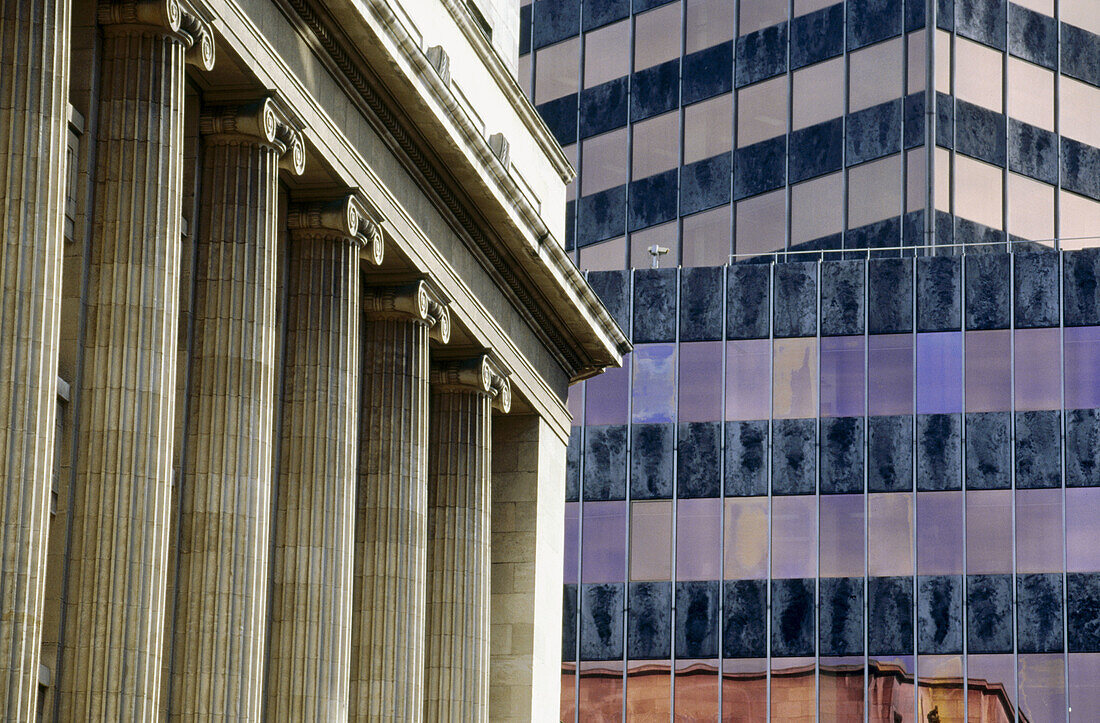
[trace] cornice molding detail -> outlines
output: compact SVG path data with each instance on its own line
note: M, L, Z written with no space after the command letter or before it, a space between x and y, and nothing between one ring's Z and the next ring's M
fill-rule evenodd
M380 222L370 217L365 204L352 192L342 198L330 201L296 203L290 205L287 222L292 238L297 241L344 241L360 249L367 248L370 261L376 266L382 265L384 251L384 238Z
M361 308L368 317L379 319L393 318L410 319L428 326L430 337L443 344L448 343L450 339L451 325L449 302L436 286L426 278L409 283L390 286L366 286L363 291Z
M492 405L506 414L511 410L511 385L508 372L489 352L470 358L462 359L433 361L430 368L429 382L433 390L452 390L483 394L492 398Z
M199 119L199 130L208 140L224 143L240 143L243 139L269 146L280 155L280 167L295 175L302 175L305 165L305 148L301 131L293 125L283 107L270 96L255 102L238 105L213 106L204 109Z
M153 31L177 38L187 49L185 55L187 63L206 71L212 70L215 63L215 50L213 32L209 23L201 17L194 6L180 0L101 0L97 8L98 22L109 32L144 32Z

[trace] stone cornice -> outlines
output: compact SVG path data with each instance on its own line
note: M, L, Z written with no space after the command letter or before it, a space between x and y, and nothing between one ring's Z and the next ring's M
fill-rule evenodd
M443 344L449 343L451 324L449 302L433 284L424 278L410 283L385 286L365 286L361 298L361 309L370 318L384 319L389 318L405 319L425 324L428 328L430 337Z
M384 238L380 223L369 216L365 203L352 193L331 201L295 203L289 206L287 223L292 239L299 241L343 241L354 245L360 249L367 248L370 261L376 266L382 265L384 251Z
M430 368L429 381L433 390L447 390L483 394L491 398L494 407L505 413L509 413L511 406L511 386L508 373L490 353L484 353L472 358L433 361Z
M238 143L244 140L266 145L276 150L280 157L280 166L295 175L302 175L305 164L305 148L301 132L291 122L288 116L279 103L269 96L258 101L239 105L212 106L204 109L199 118L199 131L209 141L227 143Z

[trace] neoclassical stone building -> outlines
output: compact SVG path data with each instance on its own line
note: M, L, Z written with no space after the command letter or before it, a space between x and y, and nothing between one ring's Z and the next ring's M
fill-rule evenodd
M468 0L3 0L0 5L0 712L4 720L557 720L568 384L620 362L628 342L562 250L566 185L574 172L516 83L518 3Z

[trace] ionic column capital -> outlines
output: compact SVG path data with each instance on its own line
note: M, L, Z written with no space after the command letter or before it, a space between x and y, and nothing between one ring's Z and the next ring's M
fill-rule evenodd
M305 242L322 241L346 242L358 249L368 248L370 261L376 266L382 263L384 251L384 240L380 223L373 219L362 202L352 193L342 198L330 201L295 203L290 206L287 221L292 240Z
M99 24L110 32L142 31L152 29L177 38L188 49L186 55L187 62L208 71L213 69L215 60L213 34L210 26L189 3L178 0L101 0L97 12Z
M369 318L407 318L425 324L429 329L430 336L443 344L449 342L451 326L449 302L435 286L425 278L411 283L389 286L369 286L364 289L362 300L362 308Z
M471 358L431 361L429 381L434 390L455 390L486 395L492 399L493 406L505 413L510 412L511 400L509 372L487 352Z
M247 140L269 146L280 154L280 166L298 176L304 171L305 159L304 141L301 132L293 125L284 109L272 97L266 97L259 101L245 104L207 107L201 114L199 128L204 137L214 142L235 143Z

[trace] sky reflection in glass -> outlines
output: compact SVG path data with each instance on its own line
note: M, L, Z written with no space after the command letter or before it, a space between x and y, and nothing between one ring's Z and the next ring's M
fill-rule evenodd
M815 550L817 546L816 504L818 499L814 496L773 497L772 544L772 579L793 578L815 578L816 568Z
M841 336L839 337L822 337L821 342L821 417L863 416L864 411L864 345L862 336Z
M586 382L585 399L585 424L590 425L623 424L627 421L628 396L630 367L630 354L623 356L623 365L619 368L612 368Z
M778 419L815 417L817 413L817 340L813 338L796 338L774 340L774 367L773 390L774 417Z
M718 498L679 500L676 508L677 527L676 580L714 580L720 578L721 559L717 553L721 549L722 529L722 500Z
M638 344L634 350L634 382L632 394L632 422L637 423L664 423L674 421L675 407L675 344Z
M913 339L911 334L898 334L896 335L873 335L868 338L869 391L868 410L870 415L890 415L911 414L913 410Z
M623 582L626 571L626 503L618 500L608 502L587 502L583 504L583 533L581 583L614 582Z
M766 339L759 340L736 340L726 342L727 363L726 398L726 419L734 421L768 419L770 411L770 372L771 360L770 341Z
M962 491L937 491L933 492L918 492L917 500L917 575L959 575L963 573L963 522Z
M962 411L962 332L938 332L917 334L917 414L957 413Z

